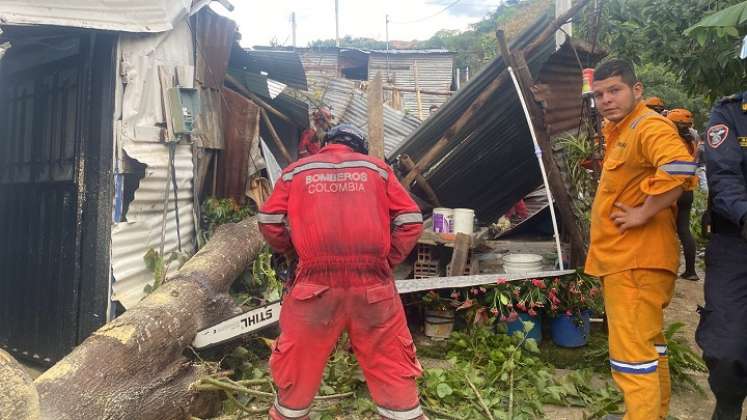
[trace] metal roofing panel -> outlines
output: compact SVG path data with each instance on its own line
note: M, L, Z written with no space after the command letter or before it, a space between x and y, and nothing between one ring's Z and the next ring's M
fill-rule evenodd
M541 184L541 178L527 123L512 84L508 82L503 84L455 137L450 142L439 158L426 169L425 176L445 206L474 208L479 219L492 222L522 197ZM498 57L453 96L394 152L393 157L406 152L417 162L467 109L487 86L507 68L502 58ZM551 15L545 15L512 42L513 49L526 47L551 23ZM526 59L533 74L538 74L540 68L554 52L555 42L553 37Z
M0 22L7 25L48 25L128 32L164 32L172 29L175 22L189 15L193 0L68 0L64 1L54 0L4 0L0 12Z
M368 71L368 79L373 80L379 72L390 86L414 90L416 86L415 79L415 69L417 65L418 89L445 92L449 92L452 84L453 70L453 56L449 54L421 54L401 55L372 54L369 60ZM439 107L450 97L445 95L437 95L421 94L421 108L424 117L428 115L430 107L434 105ZM417 116L417 95L412 92L401 92L404 111Z
M355 82L345 79L333 79L328 81L322 99L323 103L332 107L332 111L338 123L349 123L357 126L363 130L367 130L368 120L368 113L367 94L357 89ZM385 156L389 157L401 142L420 125L420 120L400 112L384 104L384 142Z
M293 51L249 50L243 50L239 53L235 52L232 56L231 66L241 68L249 72L263 75L292 87L303 90L308 89L306 74L299 54Z

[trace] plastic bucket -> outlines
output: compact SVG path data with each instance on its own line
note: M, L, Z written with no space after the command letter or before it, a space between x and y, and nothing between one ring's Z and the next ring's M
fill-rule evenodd
M506 273L529 273L542 271L543 265L543 258L541 255L533 254L510 254L503 256L503 267Z
M453 226L454 210L449 208L433 208L433 231L437 233L449 233L453 232Z
M461 233L471 235L474 230L475 213L473 209L458 208L454 210L454 224L453 233Z
M520 331L524 335L523 325L522 321L530 321L534 323L533 327L528 333L527 337L535 340L539 344L542 340L542 331L541 316L535 316L533 317L526 313L520 312L519 315L519 319L515 321L507 323L507 333L512 336L516 331Z
M425 310L425 335L434 338L448 338L453 331L455 316L453 311L447 311Z
M553 342L560 347L571 348L581 347L587 344L590 331L590 311L584 311L579 318L574 315L561 314L551 320L551 334Z

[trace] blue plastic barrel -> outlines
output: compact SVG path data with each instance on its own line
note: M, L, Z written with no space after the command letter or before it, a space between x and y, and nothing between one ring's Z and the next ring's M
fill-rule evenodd
M517 331L524 332L522 321L530 321L534 323L533 327L528 334L528 338L534 339L537 343L541 343L542 337L541 319L538 315L533 317L525 313L521 312L519 315L519 319L513 322L507 323L507 334L512 335Z
M588 341L590 330L590 311L585 311L581 313L580 319L575 315L559 315L552 319L551 326L551 334L553 342L560 347L571 348L576 348L586 345ZM577 324L581 321L581 325Z

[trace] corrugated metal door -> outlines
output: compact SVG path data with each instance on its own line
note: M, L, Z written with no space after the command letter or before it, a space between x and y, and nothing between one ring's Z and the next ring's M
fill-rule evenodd
M16 356L49 363L63 357L77 342L79 333L81 242L83 236L84 180L87 160L85 142L89 134L91 114L87 108L91 92L92 37L77 32L72 35L21 38L3 59L0 77L0 345Z

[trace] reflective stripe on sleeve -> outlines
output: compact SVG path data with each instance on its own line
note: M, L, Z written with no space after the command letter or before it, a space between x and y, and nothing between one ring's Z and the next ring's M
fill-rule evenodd
M658 168L671 175L694 175L698 165L694 162L676 161L672 162L661 166Z
M283 224L286 218L286 214L278 214L264 213L260 212L257 216L258 222L264 224Z
M401 226L407 224L423 223L422 213L404 213L395 217L391 223L395 226Z

